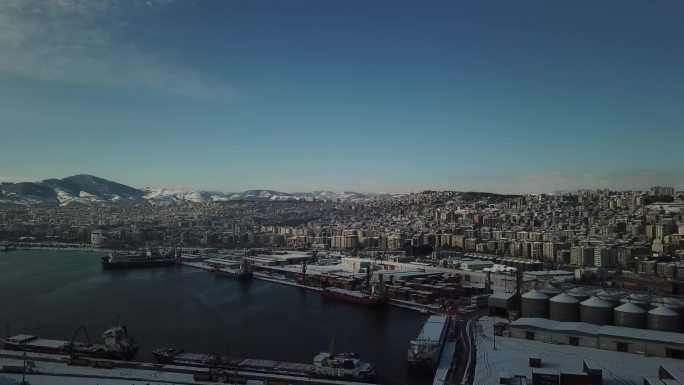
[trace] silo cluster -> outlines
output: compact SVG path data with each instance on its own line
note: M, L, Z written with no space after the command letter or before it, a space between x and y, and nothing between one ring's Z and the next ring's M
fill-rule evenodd
M562 291L552 286L547 286L540 289L527 292L521 296L521 316L527 318L546 318L561 322L581 322L598 325L607 325L672 332L684 332L684 300L671 297L662 297L643 294L631 294L627 295L618 291L594 290L578 287L566 291Z

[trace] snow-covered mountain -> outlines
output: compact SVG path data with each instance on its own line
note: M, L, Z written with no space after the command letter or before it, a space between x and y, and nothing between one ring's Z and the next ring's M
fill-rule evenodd
M314 199L319 200L355 200L364 199L372 195L353 192L345 192L337 193L329 191L300 192L294 193L288 193L271 190L249 190L242 192L222 192L197 190L193 191L178 190L174 190L162 188L149 188L142 189L146 192L144 198L154 204L168 204L186 201L195 202L204 202L233 201L237 200L244 201L287 201L310 200Z
M344 192L338 193L326 190L310 192L288 193L271 190L250 190L242 192L221 192L198 190L185 190L147 187L149 188L138 189L90 175L77 175L61 179L48 179L40 182L0 183L0 205L36 205L59 206L84 205L131 205L145 203L164 205L185 202L211 202L240 200L247 201L274 201L319 200L358 200L367 198L372 195L350 192Z

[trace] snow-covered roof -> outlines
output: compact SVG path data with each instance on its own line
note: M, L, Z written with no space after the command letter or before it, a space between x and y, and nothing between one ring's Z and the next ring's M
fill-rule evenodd
M635 304L630 302L627 302L615 308L614 307L614 311L617 311L625 313L644 313L647 311L646 310L639 306Z
M607 325L601 327L599 331L599 335L637 340L646 340L650 342L679 344L684 345L684 333L668 332L652 330L631 328L616 326L611 326Z
M595 307L608 308L612 308L613 306L612 304L604 300L597 297L591 297L583 302L582 301L580 305L584 306Z
M551 302L562 303L579 303L580 301L576 298L566 293L561 293L549 299Z
M532 290L528 292L521 295L521 297L528 299L538 299L542 300L549 299L549 296L544 293L537 290Z
M648 314L655 315L671 317L679 317L678 313L673 310L672 309L665 306L660 306L658 307L653 309L648 312Z
M515 294L516 293L498 292L495 291L494 293L490 295L490 298L507 300L514 296Z

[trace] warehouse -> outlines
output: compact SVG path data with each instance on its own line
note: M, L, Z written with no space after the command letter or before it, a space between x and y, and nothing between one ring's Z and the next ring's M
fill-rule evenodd
M650 356L684 359L684 334L680 333L630 328L609 325L601 326L580 322L561 322L539 318L520 318L510 324L509 333L511 337L515 338L586 347L596 348L606 350L643 354Z

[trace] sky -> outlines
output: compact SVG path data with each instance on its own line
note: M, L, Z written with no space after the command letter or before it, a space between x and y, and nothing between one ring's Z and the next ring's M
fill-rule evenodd
M618 0L533 1L273 0L216 1L190 0L1 0L0 13L0 181L30 181L86 173L138 187L149 186L234 191L262 188L293 192L319 189L392 192L444 189L523 193L589 188L644 189L657 184L684 188L684 3L680 0L640 1Z

